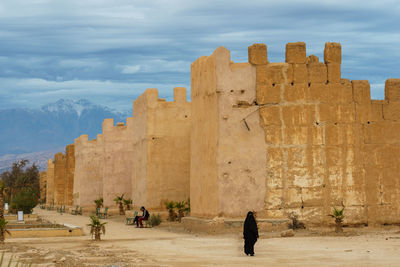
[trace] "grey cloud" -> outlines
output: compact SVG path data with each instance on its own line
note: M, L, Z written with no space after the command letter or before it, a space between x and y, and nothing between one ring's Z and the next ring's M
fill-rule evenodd
M127 83L107 81L89 80L75 80L58 82L39 79L0 79L0 84L4 84L7 90L0 90L0 99L7 99L7 101L19 106L27 104L33 108L39 107L44 103L54 102L61 98L80 99L78 98L93 99L97 103L110 106L122 111L130 110L133 100L137 98L146 88L157 88L159 92L159 96L172 101L171 93L174 87L180 86L187 87L185 84L168 84L155 82L150 84L144 83Z
M148 73L172 72L177 72L190 73L190 68L191 62L179 61L171 61L156 59L146 61L142 62L138 62L134 65L117 65L117 68L120 69L121 73L125 74Z
M347 79L369 79L373 87L372 94L374 98L383 98L383 81L387 78L399 77L400 52L398 45L400 38L398 33L400 10L399 1L348 1L344 4L333 0L316 1L312 0L302 1L191 1L173 0L169 1L87 0L54 1L48 0L3 0L0 4L0 79L1 106L28 106L32 103L43 104L51 97L83 97L103 103L112 96L114 105L130 106L131 99L128 104L121 104L128 97L138 96L147 87L159 87L165 97L171 98L173 86L190 86L190 63L203 55L210 55L221 44L231 50L232 60L239 62L247 61L247 46L257 42L267 43L270 62L284 62L284 49L287 42L306 41L308 53L318 55L322 60L324 41L342 42L343 51L342 75ZM15 84L7 82L13 80Z

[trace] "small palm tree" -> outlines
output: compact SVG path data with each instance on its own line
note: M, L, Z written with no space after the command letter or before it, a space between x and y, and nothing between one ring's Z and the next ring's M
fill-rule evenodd
M131 210L131 206L133 202L132 199L128 198L130 199L125 199L123 200L125 207L126 205L126 210Z
M181 202L176 202L174 203L175 208L179 209L178 210L178 221L181 222L181 218L184 217L185 203L184 201L179 201Z
M8 233L10 236L11 234L6 228L6 226L8 223L4 218L0 218L0 243L3 244L5 240L5 233Z
M166 201L165 204L165 206L169 213L169 221L174 221L175 219L175 213L174 209L175 207L175 203L172 201Z
M124 207L123 204L124 198L124 194L123 194L120 196L117 195L114 200L115 201L118 206L119 204L119 214L121 215L125 215Z
M90 227L90 234L92 235L92 239L94 236L95 241L100 241L101 239L101 233L105 234L105 225L107 222L102 223L97 216L91 215L93 216L90 216L91 223L87 225Z
M338 233L343 232L342 225L344 217L344 206L342 209L338 209L334 208L332 214L330 214L328 215L335 219L335 232Z
M103 203L104 201L102 197L101 198L94 200L95 206L96 204L96 209L103 207Z
M149 219L149 222L152 227L160 225L161 221L162 222L161 218L159 214L152 214Z

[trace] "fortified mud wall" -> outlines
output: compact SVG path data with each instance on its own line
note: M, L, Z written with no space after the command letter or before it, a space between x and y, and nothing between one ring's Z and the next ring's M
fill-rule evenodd
M148 89L133 103L133 117L127 119L126 125L120 123L115 126L113 120L107 118L103 124L103 135L89 142L87 134L75 139L75 146L67 146L66 155L56 153L54 161L49 160L46 177L47 203L63 204L70 203L71 187L75 206L93 207L95 199L104 197L106 207L113 205L113 197L124 193L126 198L131 197L135 206L145 206L151 210L164 209L165 200L187 200L190 191L192 216L205 218L226 217L231 219L243 218L248 210L255 210L261 220L285 218L294 211L305 223L322 225L333 221L328 215L334 207L345 207L345 222L352 224L386 224L400 223L400 114L400 79L388 79L385 85L385 100L371 100L369 81L352 81L341 78L341 45L336 43L326 43L323 63L314 55L307 56L305 43L287 43L285 63L269 63L265 44L257 44L249 46L249 63L233 63L227 49L220 47L210 57L201 57L192 64L192 103L186 102L186 88L174 88L174 102L159 99L157 89Z
M94 200L103 196L103 170L104 162L103 155L102 136L98 134L97 139L89 140L87 135L83 135L75 139L75 168L73 188L73 199L74 205L78 205L82 207L94 207Z
M41 196L46 194L46 204L48 205L52 204L59 205L72 205L73 201L73 189L74 175L75 161L74 144L66 146L66 155L60 152L54 155L54 161L51 159L48 160L47 167L47 172L42 172L40 175L40 185L41 199L45 198Z
M331 213L333 207L345 206L346 220L350 223L393 223L399 221L399 191L398 160L400 153L398 123L400 80L391 79L386 82L386 99L382 101L370 101L370 90L368 81L351 81L341 78L340 72L341 60L341 45L334 43L326 43L323 63L314 55L307 57L305 43L289 43L286 48L286 63L268 63L266 45L258 44L249 47L249 64L235 64L230 61L227 49L219 48L209 57L203 57L192 64L192 113L193 119L191 160L191 200L193 216L202 217L224 216L229 217L244 216L247 210L256 210L261 218L282 218L293 212L297 213L304 222L320 224L332 220L326 215ZM247 115L253 109L257 110L257 119ZM260 140L260 127L263 136Z
M169 200L180 201L189 199L190 143L190 104L186 100L186 88L174 88L174 102L168 102L158 98L158 93L156 89L149 89L134 102L134 117L127 118L127 123L118 123L115 127L113 119L106 119L103 123L103 134L96 140L88 141L86 134L75 140L75 167L73 187L74 205L93 207L95 198L104 197L104 206L110 207L115 206L114 199L117 195L122 195L126 198L132 198L135 206L145 206L152 209L164 209L164 201Z
M46 181L46 205L50 205L54 203L54 163L52 159L49 159L47 162Z
M192 105L191 156L190 185L191 215L199 217L232 216L241 216L250 209L262 210L264 206L266 169L265 164L265 149L264 132L260 125L260 118L258 114L258 107L255 102L256 98L256 67L248 63L234 63L230 61L230 52L221 46L209 57L201 57L192 64L192 93L191 97Z
M158 98L158 91L155 89L148 89L139 98L134 101L132 126L133 142L132 185L132 198L135 206L144 206L151 209L164 209L164 202L167 200L180 201L189 199L190 143L190 123L191 119L190 104L186 99L186 88L174 88L174 102L168 102ZM131 126L128 121L128 128Z
M148 173L147 168L148 159L147 152L147 142L148 144L147 135L147 92L151 89L149 89L136 99L133 103L133 123L128 126L132 126L132 147L133 153L132 162L133 160L131 175L132 175L131 179L132 189L131 188L133 204L136 206L146 206L147 201L146 186L146 178Z
M41 171L43 172L40 172L39 180L40 192L40 203L46 199L46 175L47 177L46 171Z
M265 212L267 217L284 217L291 212L295 212L305 221L319 223L332 220L327 216L334 207L346 206L346 217L354 223L366 223L364 203L365 195L365 182L362 176L361 150L362 146L359 138L362 134L361 118L356 116L356 107L353 97L353 88L363 83L341 79L340 71L341 61L341 44L326 43L323 63L315 56L306 57L306 48L304 43L289 43L286 47L286 63L274 63L262 62L255 56L251 62L257 67L257 101L260 106L260 115L265 132L268 175L266 180L267 188ZM249 55L266 55L266 46L256 45L249 48ZM369 98L369 83L367 88L362 88L362 93Z
M66 155L60 152L60 153L55 154L54 159L54 204L57 205L64 205L65 179L66 181Z
M104 161L103 166L103 190L104 206L111 206L115 205L114 198L123 194L124 194L124 198L130 198L132 193L131 192L132 185L131 180L132 175L131 175L133 160L133 154L132 133L124 123L119 123L115 127L113 119L105 119L103 123L103 144L102 142L103 150L103 157ZM128 117L127 121L128 123L133 119Z
M75 149L74 144L71 144L66 147L66 176L65 180L64 197L64 205L68 205L69 206L73 205L73 185L74 181L75 163Z
M379 224L390 224L399 223L400 219L400 133L400 79L388 79L385 84L385 100L378 101L374 100L369 103L364 103L366 110L367 122L363 124L363 165L366 184L365 188L366 200L366 213L368 217L368 222Z

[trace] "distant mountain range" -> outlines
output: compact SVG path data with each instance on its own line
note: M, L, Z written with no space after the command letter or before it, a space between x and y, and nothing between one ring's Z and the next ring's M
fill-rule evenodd
M60 147L61 148L47 151L35 152L23 154L8 154L1 156L0 157L0 174L5 171L10 170L11 167L14 162L24 159L26 159L29 161L28 165L36 164L40 169L41 170L46 170L47 168L47 160L50 158L54 158L54 155L58 152L63 152L64 148Z
M75 138L83 134L88 134L90 139L96 138L97 134L102 132L102 123L105 118L114 118L114 122L123 122L131 113L121 113L104 106L96 105L84 99L78 100L71 100L61 99L56 102L45 105L38 109L24 109L20 108L0 110L0 173L9 166L16 160L24 156L29 159L31 163L35 162L42 167L45 165L46 160L57 152L63 152L66 145L73 143ZM46 158L44 162L42 158Z

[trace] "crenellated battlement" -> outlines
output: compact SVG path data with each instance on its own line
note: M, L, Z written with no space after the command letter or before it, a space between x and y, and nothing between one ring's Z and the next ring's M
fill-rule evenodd
M400 79L387 79L385 83L385 100L389 102L400 102Z
M365 104L371 101L370 94L370 86L368 81L351 81L351 87L348 80L341 78L341 45L338 43L326 43L324 51L324 62L320 62L318 58L314 54L307 57L306 50L306 44L302 42L287 43L285 53L285 63L268 63L267 46L264 44L254 44L248 48L248 61L257 68L257 102L260 104L273 104L285 101L290 101L290 99L281 98L281 85L289 85L293 87L285 88L287 92L299 93L298 97L302 97L317 101L352 102L359 104ZM400 102L400 79L388 79L385 84L385 100L389 102ZM332 84L341 84L345 84L347 88L333 88Z
M106 132L111 131L115 131L115 130L119 131L128 129L127 128L127 124L126 126L124 122L117 122L117 123L114 127L114 119L111 118L105 119L102 124L103 134Z
M60 161L66 160L66 155L61 152L59 152L55 154L54 157L54 163L58 163L56 162Z
M150 89L146 89L144 93L137 98L137 99L133 101L133 115L134 117L145 111L148 107L153 107L157 106L158 98L158 90L154 88L148 88Z
M100 134L98 134L96 139L92 139L90 140L88 139L88 135L84 134L85 135L82 135L77 138L75 138L74 143L75 146L77 146L89 144L97 144L102 141L102 135Z
M75 144L79 144L88 142L88 135L84 134L85 135L82 135L77 138L75 138L74 142Z
M174 101L175 102L179 104L183 103L187 103L187 89L184 87L176 87L173 89Z
M154 108L168 106L178 106L187 103L187 91L185 87L175 87L173 90L174 100L169 102L162 98L159 98L159 94L157 89L153 88L146 89L144 93L137 98L137 99L133 101L133 115L134 117L140 114L149 108Z
M72 155L74 154L75 146L74 144L70 144L66 146L66 154L68 158L68 155Z
M103 131L107 129L112 129L114 126L114 119L110 118L106 119L105 118L102 124Z
M267 59L267 46L264 44L255 44L248 47L249 63L257 67L257 100L258 104L275 104L284 101L298 101L307 100L335 101L334 96L346 95L346 92L330 92L337 90L332 88L332 84L344 83L341 78L341 45L337 43L326 43L324 53L324 62L320 62L318 57L314 55L307 56L306 51L306 44L302 42L287 43L285 53L285 63L269 63ZM282 89L286 94L282 99ZM282 88L283 85L288 88Z

